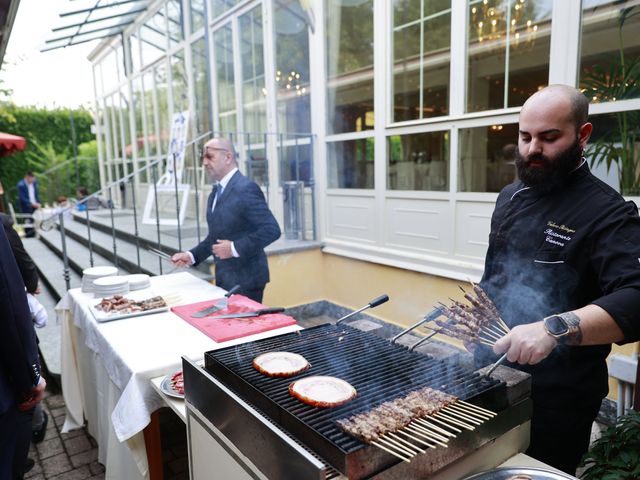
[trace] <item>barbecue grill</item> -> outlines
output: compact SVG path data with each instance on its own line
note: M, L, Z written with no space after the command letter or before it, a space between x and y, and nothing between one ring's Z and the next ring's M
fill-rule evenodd
M495 412L510 412L488 420L473 431L463 431L446 446L430 449L411 462L424 473L426 464L434 471L497 435L526 421L531 414L528 400L509 398L505 382L480 374L453 361L441 360L347 325L326 324L301 331L205 353L204 370L185 360L184 365L188 407L193 406L255 463L268 478L324 478L333 471L354 479L367 478L386 471L402 462L399 458L373 445L364 443L341 430L335 421L372 409L384 402L424 387L430 387ZM297 379L312 375L327 375L341 378L355 387L358 393L356 398L339 407L326 409L309 406L290 396L287 390L292 378L274 378L262 375L252 367L254 357L269 351L289 351L303 355L311 364L311 369L293 378ZM287 467L276 465L271 456L281 457L285 451ZM230 424L231 420L241 419L249 433ZM299 458L290 452L298 447ZM262 434L270 440L259 441Z

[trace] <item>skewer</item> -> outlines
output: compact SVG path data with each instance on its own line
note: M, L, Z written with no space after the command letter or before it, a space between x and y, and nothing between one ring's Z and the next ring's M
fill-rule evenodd
M508 333L508 332L504 331L501 326L497 326L500 324L487 324L482 327L482 330L487 330L502 337Z
M464 412L468 413L468 414L477 416L478 418L482 418L486 420L493 418L493 416L483 412L476 410L469 409L463 406L456 403L457 404L451 404L450 407L461 411Z
M432 416L428 418L430 419L428 420L433 421L442 425L455 431L459 433L462 433L462 430L459 429L440 420ZM419 419L422 420L427 420L425 419Z
M379 437L378 441L390 447L390 448L394 448L398 451L400 451L412 457L416 456L416 453L411 450L409 450L393 440L386 437Z
M485 341L481 340L480 340L477 342L491 347L492 347L496 344L494 343Z
M456 435L440 427L429 422L429 420L425 418L420 418L415 420L416 423L417 421L420 425L424 425L448 437L456 438ZM456 431L460 432L462 431L458 430Z
M449 441L449 438L429 430L425 427L420 425L411 425L406 428L411 428L415 430L417 434L419 431L424 436L426 436L434 441L439 441L446 443Z
M441 434L428 429L427 427L422 424L411 424L406 427L411 428L426 435L435 440L440 440L444 442L448 442L449 438Z
M391 454L397 458L398 458L408 463L410 463L411 459L403 456L397 453L391 449L376 441L372 441L371 443L377 447Z
M493 416L497 416L497 413L492 411L476 405L465 401L463 400L458 400L458 403L465 406L469 408L477 409Z
M425 433L416 431L413 431L415 434L423 437L426 438L435 443L446 448L449 446L447 444L432 437L431 437ZM437 448L433 446L432 446L432 448Z
M483 329L482 328L478 334L479 336L480 332L482 334L489 338L491 338L495 341L496 341L502 338L503 335L499 335L489 330Z
M463 422L457 419L451 417L447 414L441 411L436 414L433 416L437 415L447 422L450 422L463 428L472 431L476 428Z
M429 448L436 448L435 446L430 444L424 440L421 439L417 437L406 431L408 427L404 427L406 428L397 431L397 432L406 436L414 441L424 445L428 447ZM418 435L417 432L412 432L417 435Z
M501 317L498 317L498 322L506 329L507 333L510 332L510 328L508 326L503 320Z
M423 449L415 445L400 437L395 433L391 432L387 434L397 441L408 446L410 449L414 449L421 453L426 453L426 450Z
M457 411L449 408L449 406L448 406L443 409L443 410L449 414L462 420L470 422L476 425L480 425L484 422L483 421L474 418L469 415L464 414Z

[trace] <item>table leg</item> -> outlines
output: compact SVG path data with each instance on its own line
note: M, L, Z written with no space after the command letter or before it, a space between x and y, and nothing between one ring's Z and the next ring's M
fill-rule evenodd
M148 462L149 470L149 476L150 480L163 480L163 461L161 441L160 430L160 425L158 411L156 411L151 414L151 421L143 431Z

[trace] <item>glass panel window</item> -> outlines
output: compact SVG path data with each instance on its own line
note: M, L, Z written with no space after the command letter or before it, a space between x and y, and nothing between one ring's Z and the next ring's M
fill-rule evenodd
M168 149L170 134L170 114L168 100L169 91L168 78L166 62L160 62L154 69L154 77L158 110L159 128L160 133L159 144L160 152L169 150Z
M133 71L139 71L141 68L140 41L138 32L136 29L129 38L130 42L131 63Z
M132 103L134 110L134 116L138 159L141 159L145 157L147 153L145 149L145 144L144 140L145 136L144 131L144 99L145 93L142 88L142 84L141 77L137 77L132 80Z
M140 36L142 51L141 53L143 65L149 65L165 54L167 48L166 31L166 24L163 7L140 27Z
M266 97L263 44L262 9L260 5L240 17L239 16L241 69L242 75L242 91L244 131L257 133L266 131Z
M610 102L623 99L640 98L640 34L640 6L637 0L618 1L604 0L583 0L580 77L580 86L592 102Z
M393 96L394 100L393 111L393 121L412 120L440 116L448 114L451 19L451 0L394 0L393 47Z
M328 184L329 188L374 189L374 138L361 139L339 142L333 142L327 143L328 167Z
M312 176L312 161L311 138L303 136L291 136L283 135L279 138L278 151L280 162L280 172L281 182L292 181L304 181L307 186Z
M326 0L326 20L327 82L327 106L328 118L327 133L332 134L368 130L374 128L373 73L373 0Z
M548 85L548 69L550 45L551 17L553 0L469 0L467 111L470 112L520 106L527 98L541 87Z
M117 59L116 50L111 50L100 63L102 72L103 88L104 93L111 93L118 85L118 76Z
M241 160L244 162L244 170L247 176L263 188L269 186L268 171L268 163L267 156L265 151L267 139L266 135L258 134L250 134L248 133L242 136L243 151L239 152ZM241 141L238 137L236 145Z
M281 132L310 132L309 47L309 37L306 20L306 13L302 10L299 0L283 0L275 3L276 47L276 78L278 127Z
M181 51L171 57L172 92L173 98L173 112L175 113L185 111L189 109L188 88L188 81L185 66L184 53Z
M212 0L213 14L213 19L229 10L242 1L243 0Z
M202 28L205 22L204 13L204 0L190 0L189 4L191 16L191 32L193 33Z
M192 62L195 94L194 103L195 101L196 137L212 130L209 111L210 106L209 101L210 101L208 84L209 82L207 67L206 48L204 37L192 44Z
M214 49L215 67L217 83L217 97L219 128L222 132L236 132L236 106L234 84L234 69L232 35L232 29L230 24L227 24L214 32Z
M151 70L146 72L142 78L143 82L144 102L144 110L146 122L146 134L144 142L145 150L148 155L155 155L158 151L158 132L155 118L155 109L154 96L155 88L154 84L153 71Z
M388 168L387 187L391 190L415 190L448 191L449 149L449 131L445 132L434 132L405 135L397 135L389 137L387 145L388 151Z
M518 135L518 124L496 124L488 126L475 128L460 129L459 134L460 165L458 179L458 191L467 192L499 192L502 188L515 180L516 176L515 163Z
M168 0L167 4L167 22L170 46L176 45L184 40L184 34L182 10L182 0Z

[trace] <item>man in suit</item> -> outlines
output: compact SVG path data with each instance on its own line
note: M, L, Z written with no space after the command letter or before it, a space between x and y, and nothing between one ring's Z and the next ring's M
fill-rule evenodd
M41 206L40 198L39 198L37 181L32 171L27 171L23 179L18 182L17 187L19 198L19 207L22 214L31 214ZM31 237L35 236L35 230L30 227L25 227L25 234L27 237ZM29 220L24 223L32 223L32 220Z
M172 262L178 266L197 265L208 257L213 254L216 267L216 284L227 290L238 284L242 287L238 292L258 302L262 301L264 289L269 280L269 270L264 248L279 238L281 232L276 220L267 205L263 194L257 184L240 173L238 169L234 147L231 141L221 138L214 138L205 144L203 154L203 166L210 179L216 182L208 200L207 211L208 235L201 243L189 251L176 253L172 258Z
M7 239L4 229L0 229L0 479L22 479L25 470L31 434L31 419L35 405L43 399L46 383L40 372L36 340L23 283L19 280L21 275Z

